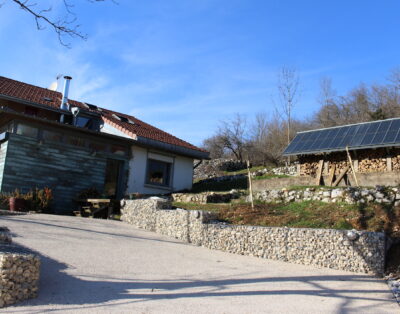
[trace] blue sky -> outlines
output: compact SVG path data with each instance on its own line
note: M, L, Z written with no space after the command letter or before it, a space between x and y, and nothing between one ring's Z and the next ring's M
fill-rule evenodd
M250 120L257 112L272 113L274 107L272 99L276 93L277 71L283 66L295 67L299 70L302 94L294 112L295 117L302 118L310 115L319 108L317 100L320 77L331 77L336 91L343 93L361 83L384 83L391 69L400 66L400 2L396 0L376 1L368 0L340 1L296 1L178 0L118 1L118 5L108 2L92 4L86 1L74 0L82 31L88 34L88 41L71 40L72 49L67 49L59 44L56 35L49 29L37 32L33 19L7 0L0 10L0 75L45 87L49 86L57 74L67 74L73 77L70 94L72 98L130 114L195 144L201 144L202 140L212 134L220 121L230 117L236 112L246 114ZM59 13L59 0L42 0L53 3L55 15Z

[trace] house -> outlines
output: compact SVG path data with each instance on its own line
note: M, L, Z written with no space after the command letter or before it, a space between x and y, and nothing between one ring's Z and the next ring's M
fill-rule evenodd
M209 159L209 153L193 145L144 122L132 116L116 112L87 103L69 99L68 94L71 78L66 75L63 93L35 86L0 76L0 192L10 192L16 189L27 191L36 187L42 188L46 186L53 190L54 197L53 208L58 213L73 210L73 201L82 190L94 188L106 197L119 199L131 193L152 194L163 194L191 188L193 176L193 159Z
M299 162L298 167L298 174L302 176L315 177L314 184L337 185L359 185L363 186L386 185L400 185L400 118L384 120L354 124L308 131L299 132L288 146L283 153L284 156L297 156Z

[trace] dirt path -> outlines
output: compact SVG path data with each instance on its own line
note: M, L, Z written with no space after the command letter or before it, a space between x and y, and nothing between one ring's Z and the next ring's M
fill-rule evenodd
M26 216L0 217L0 225L8 226L14 234L14 241L37 251L42 257L41 277L39 297L8 308L1 312L24 313L60 312L69 313L266 313L398 313L400 309L383 281L366 275L310 267L235 255L184 244L178 241L134 228L122 222L47 215L28 215Z

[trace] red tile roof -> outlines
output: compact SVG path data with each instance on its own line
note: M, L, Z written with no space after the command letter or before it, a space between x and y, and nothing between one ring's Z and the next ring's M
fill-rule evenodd
M100 108L101 111L97 111L102 117L105 122L118 129L134 139L138 136L165 143L180 146L185 148L202 152L206 152L206 151L176 137L144 122L132 116L116 112L106 109ZM0 95L6 96L57 109L60 109L62 95L60 92L54 91L25 83L0 76ZM85 104L81 102L69 99L68 101L70 105L79 107L86 110L93 111L87 108ZM121 121L117 116L125 117L127 119L133 122L133 124L128 122Z

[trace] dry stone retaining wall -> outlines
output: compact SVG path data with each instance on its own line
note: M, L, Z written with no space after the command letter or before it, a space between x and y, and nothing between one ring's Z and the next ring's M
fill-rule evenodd
M239 199L245 193L235 190L231 190L230 192L226 193L205 192L199 193L175 193L171 194L171 198L173 202L196 203L200 204L213 203L225 203L229 202L233 199Z
M173 210L169 209L171 205L169 200L158 198L139 200L123 200L121 206L122 220L137 227L152 231L211 249L215 249L243 255L247 255L307 265L311 265L349 271L382 275L384 270L385 248L385 235L381 233L358 231L333 230L298 228L288 228L229 225L215 221L215 215L205 211L189 211L181 209Z
M369 203L371 202L393 204L396 206L400 205L400 192L398 188L394 188L378 186L374 188L358 188L352 187L331 189L327 188L310 188L295 190L282 189L266 190L254 194L254 199L267 202L298 202L310 200L320 201L329 203L344 202L351 204Z
M26 299L37 297L38 288L40 261L39 257L31 252L17 246L11 244L11 236L9 230L6 228L0 228L0 308L9 305L19 302Z

